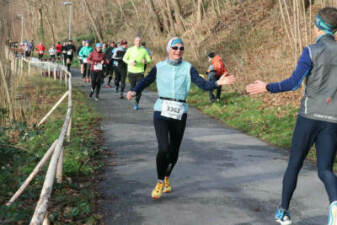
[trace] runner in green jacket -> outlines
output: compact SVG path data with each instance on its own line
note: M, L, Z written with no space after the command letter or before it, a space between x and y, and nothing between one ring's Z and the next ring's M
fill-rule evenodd
M142 47L141 46L141 38L137 36L134 40L134 44L136 45L128 49L123 58L123 60L128 66L128 76L131 88L132 90L144 77L144 65L147 64L151 63L151 58L146 50ZM134 109L136 110L140 109L138 105L141 97L141 93L137 93L136 99L135 100Z

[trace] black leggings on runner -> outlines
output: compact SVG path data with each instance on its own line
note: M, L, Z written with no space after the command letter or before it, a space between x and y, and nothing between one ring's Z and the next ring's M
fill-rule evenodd
M177 120L163 117L160 116L160 112L154 112L154 125L158 143L158 151L156 159L157 169L157 175L159 180L163 180L165 176L170 176L173 169L178 159L180 145L183 138L184 132L186 125L187 114L184 114L181 120Z
M110 85L110 83L112 79L114 71L114 67L111 61L107 66L108 67L107 71L108 70L107 74L108 72L108 76L109 75L107 84Z
M68 71L70 72L70 70L72 62L73 56L70 56L68 55L66 60L67 66Z
M324 184L329 197L330 202L337 201L337 178L332 170L334 161L336 156L337 144L337 123L332 123L309 119L299 116L298 117L293 135L288 166L284 175L283 182L282 199L281 208L288 209L294 191L296 187L298 174L309 151L313 144L315 143L316 149L317 162L318 176Z
M96 98L99 98L99 95L101 86L101 82L103 78L103 71L93 71L92 74L92 78L91 83L92 87L92 91L96 91Z
M83 63L83 68L84 68L82 76L82 78L89 78L90 72L90 64L86 63Z
M130 73L129 71L128 76L130 84L130 88L131 90L136 87L137 84L143 79L144 79L144 73ZM142 92L140 92L136 94L135 102L138 104L140 100L142 94L140 93Z
M119 84L121 88L120 90L122 94L123 93L125 88L125 83L127 70L126 66L125 68L123 67L116 67L115 70L115 86L118 90Z
M63 62L66 67L67 61L66 63L67 59L67 55L66 54L62 54L63 56Z

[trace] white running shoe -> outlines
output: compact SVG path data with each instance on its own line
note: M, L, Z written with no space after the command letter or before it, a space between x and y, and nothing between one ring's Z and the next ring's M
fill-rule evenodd
M329 220L328 225L337 225L337 201L335 201L331 203L329 207Z

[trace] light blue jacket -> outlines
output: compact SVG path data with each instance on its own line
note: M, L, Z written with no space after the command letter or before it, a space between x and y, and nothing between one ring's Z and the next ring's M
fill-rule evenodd
M89 47L85 46L83 47L82 47L79 53L79 55L80 57L85 59L88 58L89 54L93 51L93 48L89 46L87 46Z
M161 62L156 65L157 70L156 81L158 93L159 97L163 97L173 99L182 100L186 100L190 89L191 83L191 77L190 72L192 65L184 60L178 65L174 65L170 64L166 60ZM154 111L161 111L162 103L163 99L157 99L157 100L154 106ZM188 109L188 104L184 103L184 113L187 113Z

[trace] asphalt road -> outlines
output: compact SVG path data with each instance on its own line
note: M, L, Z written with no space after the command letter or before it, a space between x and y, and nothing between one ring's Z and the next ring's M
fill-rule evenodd
M274 212L280 201L282 177L286 167L288 156L287 151L269 145L255 138L248 136L228 127L224 124L205 115L195 109L190 108L186 130L180 151L180 157L171 177L173 192L168 194L164 193L161 199L153 200L150 195L152 190L156 183L156 174L155 161L157 146L152 119L153 112L152 108L156 98L156 92L144 91L139 111L133 111L133 102L129 102L125 99L119 99L119 94L114 93L113 89L103 88L98 102L94 102L94 106L101 114L103 118L101 125L104 135L104 145L108 150L110 156L106 158L104 171L101 175L98 190L101 194L99 201L99 206L106 225L242 225L274 225ZM318 179L315 165L307 162L301 172L290 210L294 225L321 225L327 223L328 201L323 185ZM74 72L74 84L89 93L89 86L82 83Z

